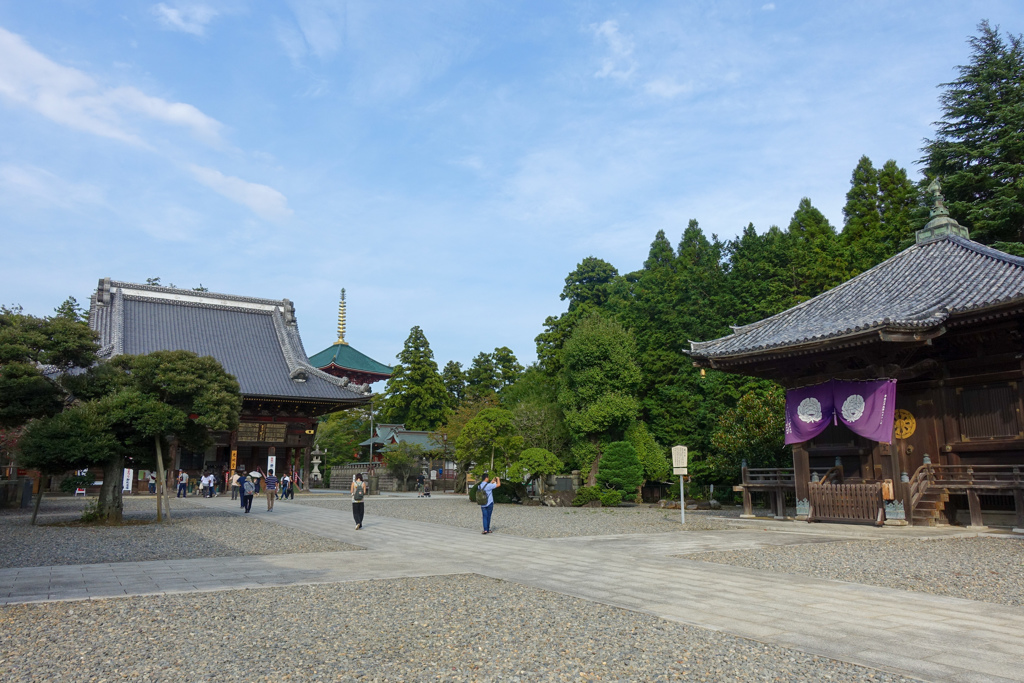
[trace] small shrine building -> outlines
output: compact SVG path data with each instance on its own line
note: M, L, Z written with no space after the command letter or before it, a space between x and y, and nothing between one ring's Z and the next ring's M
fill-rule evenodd
M769 318L733 329L732 335L690 344L694 366L770 379L791 390L787 396L834 381L895 380L895 410L892 433L873 441L850 430L835 412L814 438L793 444L794 470L772 475L795 490L798 519L811 512L813 495L839 491L837 484L862 486L858 493L872 499L888 522L932 525L965 521L981 526L983 518L1024 529L1024 342L1024 260L970 240L968 231L949 216L936 183L931 187L936 202L927 225L917 232L915 244L875 267L818 296ZM834 510L825 516L838 521L860 521L846 499L821 500L820 506ZM756 477L744 477L745 496L757 488Z
M191 452L172 443L170 471L182 468L193 476L208 470L220 474L236 468L267 470L272 457L277 472L297 472L305 483L318 416L367 404L371 394L368 384L356 378L326 373L311 364L304 351L292 302L115 281L104 277L91 297L89 326L99 334L100 358L108 359L123 354L144 354L160 350L185 350L217 359L228 373L238 379L243 399L240 423L235 431L213 433L214 445L202 452Z

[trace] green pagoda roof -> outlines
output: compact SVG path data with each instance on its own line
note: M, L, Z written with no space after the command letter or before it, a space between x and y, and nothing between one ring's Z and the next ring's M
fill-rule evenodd
M344 342L339 342L315 354L309 358L310 364L317 368L325 368L332 364L340 368L354 371L391 376L393 368L385 365L367 356Z

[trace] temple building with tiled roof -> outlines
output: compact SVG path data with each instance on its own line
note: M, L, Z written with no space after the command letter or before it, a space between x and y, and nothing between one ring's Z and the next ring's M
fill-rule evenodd
M968 522L979 526L983 519L1024 528L1024 360L1024 260L970 240L968 231L948 215L937 180L929 189L935 198L930 221L916 235L916 243L875 267L814 298L759 322L734 328L732 334L714 340L690 342L694 366L774 380L788 388L813 388L828 381L895 380L895 425L889 443L871 441L834 422L812 440L793 444L795 474L776 473L795 487L798 514L809 512L808 492L832 490L823 484L809 484L814 472L824 472L837 481L864 487L860 500L884 496L886 520L924 524Z
M351 381L367 385L387 379L391 376L393 369L373 359L352 347L345 339L346 323L346 309L345 290L342 288L339 306L338 329L338 339L334 344L310 357L309 362L323 372L338 377L347 378Z
M294 306L288 299L267 299L115 281L104 277L91 297L89 324L99 335L100 357L107 359L124 354L144 354L160 350L185 350L217 359L228 373L238 380L244 401L238 430L214 434L215 445L203 453L190 453L173 445L174 467L194 472L209 470L221 472L238 467L268 469L273 462L279 472L309 472L309 456L319 416L368 403L371 393L368 384L320 371L307 358L299 333Z

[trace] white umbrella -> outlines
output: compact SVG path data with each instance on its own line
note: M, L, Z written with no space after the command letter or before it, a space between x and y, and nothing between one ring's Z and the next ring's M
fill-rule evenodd
M252 472L248 473L248 476L259 479L262 475L262 474L258 472Z

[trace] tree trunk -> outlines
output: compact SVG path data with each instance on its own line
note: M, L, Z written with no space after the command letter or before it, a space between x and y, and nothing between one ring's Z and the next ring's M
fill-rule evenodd
M124 466L124 458L118 456L110 459L103 465L104 479L101 488L98 501L100 517L108 524L116 524L122 522L123 514L122 483Z
M587 479L587 486L596 486L596 479L602 454L599 441L593 437L592 442L598 452L592 464L590 472Z
M166 479L163 461L161 440L158 435L155 440L157 467L157 522L162 522L162 511L161 499L166 500L166 486L165 488ZM168 508L168 520L170 519L169 506Z
M31 520L31 525L35 525L37 516L44 493L44 488L40 479L40 490L35 503Z
M459 494L466 493L467 473L465 469L463 469L461 465L458 465L456 478L453 489L453 493Z

